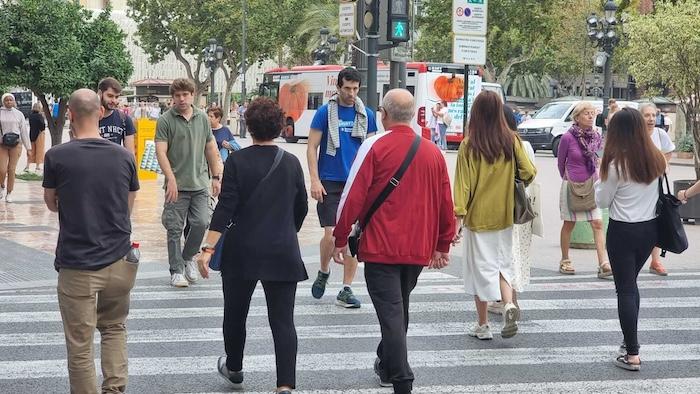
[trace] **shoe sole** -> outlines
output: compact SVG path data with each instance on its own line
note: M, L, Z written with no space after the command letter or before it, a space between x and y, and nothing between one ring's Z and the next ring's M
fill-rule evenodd
M173 287L180 288L185 288L189 287L189 283L179 283L175 284L171 283L172 288Z
M468 333L469 336L475 338L476 338L480 340L491 340L493 339L493 335L487 336L480 336L476 334Z
M339 300L336 300L335 303L336 306L342 307L348 309L356 309L361 307L361 304L349 304Z
M660 276L668 276L668 273L666 272L657 271L657 270L649 268L649 273L654 274Z
M627 364L623 362L618 361L616 358L614 361L613 359L613 364L619 368L623 369L628 371L639 372L641 368L641 365L635 364Z
M516 335L518 330L517 319L518 321L519 313L517 306L516 308L512 308L504 312L505 324L502 329L501 334L502 338L510 338Z

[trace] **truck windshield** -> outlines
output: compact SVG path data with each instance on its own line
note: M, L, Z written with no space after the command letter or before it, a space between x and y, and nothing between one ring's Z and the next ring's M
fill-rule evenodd
M548 103L539 110L533 117L533 119L561 119L564 115L571 105L570 103Z

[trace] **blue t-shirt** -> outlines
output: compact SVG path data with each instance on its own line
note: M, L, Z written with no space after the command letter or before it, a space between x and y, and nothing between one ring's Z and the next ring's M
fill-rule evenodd
M322 131L322 137L319 149L318 171L320 179L329 181L346 182L353 162L363 140L351 136L352 131L355 119L355 111L354 107L338 106L339 126L339 137L340 147L336 149L336 156L331 156L326 153L328 138L328 104L319 107L313 119L310 128ZM376 122L374 112L367 108L368 133L373 133L377 131Z
M131 118L119 110L113 110L111 114L99 121L99 127L100 135L104 138L119 145L123 144L124 137L135 134L135 128Z
M222 145L223 141L229 141L233 139L234 139L232 134L230 130L227 126L221 126L219 129L213 130L213 134L217 143L218 149L222 149L223 147Z

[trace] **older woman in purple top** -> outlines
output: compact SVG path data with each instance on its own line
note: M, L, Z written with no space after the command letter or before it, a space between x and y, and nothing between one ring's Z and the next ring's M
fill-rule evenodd
M602 146L602 138L594 127L594 123L596 116L596 110L592 103L584 101L576 106L572 112L573 124L569 130L562 136L558 153L558 169L563 181L560 190L560 214L563 221L560 237L561 256L559 273L572 275L576 272L569 258L569 250L571 235L577 221L586 221L590 223L593 231L599 266L598 271L598 278L610 277L612 273L605 249L605 239L601 211L597 207L589 211L576 211L570 210L567 191L569 182L584 182L592 178L597 179L598 153Z

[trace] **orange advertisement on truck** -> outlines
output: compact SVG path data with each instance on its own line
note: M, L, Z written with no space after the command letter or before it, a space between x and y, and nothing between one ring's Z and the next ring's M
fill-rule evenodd
M276 68L265 72L262 83L259 87L259 95L275 98L285 112L285 128L281 136L288 142L296 142L300 139L308 138L311 121L317 109L328 101L336 92L337 76L343 65L318 65L316 66L301 66L290 68ZM463 138L462 124L464 113L464 66L455 64L416 62L409 62L406 68L407 72L406 87L414 96L416 101L416 115L411 122L415 132L426 138L431 139L430 120L435 104L442 101L447 102L448 112L452 120L447 133L448 145L458 145ZM501 86L497 84L484 83L479 75L468 75L467 102L469 106L476 95L483 89L494 90L503 98L503 92ZM378 66L377 94L380 102L383 96L389 89L389 67L382 64ZM378 128L382 126L378 120Z

